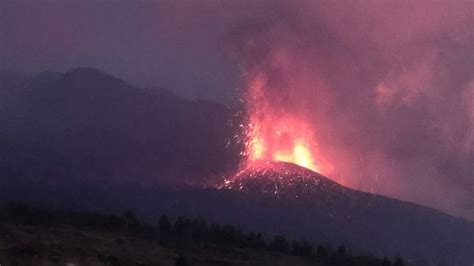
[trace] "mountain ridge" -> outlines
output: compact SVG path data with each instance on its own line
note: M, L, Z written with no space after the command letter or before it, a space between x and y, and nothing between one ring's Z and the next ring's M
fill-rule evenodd
M3 127L0 138L0 200L21 199L54 207L62 206L72 209L92 209L107 213L115 210L132 209L150 217L160 213L205 217L223 223L230 223L272 234L282 234L297 238L307 238L335 244L346 243L362 250L373 251L381 255L397 255L390 253L399 252L408 259L423 257L436 263L446 258L453 258L451 265L472 265L474 245L474 223L418 205L337 186L318 176L308 189L297 184L296 189L313 193L302 193L300 197L274 197L269 193L247 193L238 190L180 186L176 188L177 181L192 180L198 183L233 172L240 160L239 147L231 143L236 131L228 122L232 111L222 105L186 100L165 93L157 96L95 70L83 69L60 74L44 75L40 78L20 82L20 87L0 89L13 93L15 99L0 116ZM247 169L239 177L254 175L256 179L260 172ZM258 186L271 192L269 182ZM169 181L170 186L164 187L157 181ZM327 190L321 190L320 184L327 184ZM297 167L303 176L308 172ZM294 166L287 175L294 175Z

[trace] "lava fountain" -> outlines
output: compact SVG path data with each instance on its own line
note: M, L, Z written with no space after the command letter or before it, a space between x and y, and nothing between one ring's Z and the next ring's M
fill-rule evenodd
M324 177L320 174L322 169L317 154L318 147L315 138L315 129L305 116L304 112L298 112L291 100L285 93L290 90L277 90L271 86L264 74L257 74L249 81L245 96L247 116L243 125L242 123L244 146L244 161L240 170L222 183L218 184L217 188L251 192L251 191L283 197L284 195L297 198L310 192L316 192L333 187L335 183Z
M257 75L250 81L246 92L245 99L246 106L248 113L247 124L242 126L244 129L245 149L244 153L245 159L244 166L249 167L261 162L278 161L292 163L309 169L317 172L321 171L315 153L317 146L314 139L314 128L305 119L303 115L285 110L285 105L284 100L276 101L267 93L271 90L263 75Z

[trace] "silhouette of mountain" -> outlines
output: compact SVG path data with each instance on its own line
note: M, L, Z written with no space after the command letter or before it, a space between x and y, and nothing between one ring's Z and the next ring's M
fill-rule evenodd
M185 100L170 93L151 93L133 86L119 79L92 68L78 68L63 74L50 72L45 72L17 86L10 85L2 86L0 93L15 91L16 102L9 101L9 111L0 113L0 120L4 126L0 141L5 159L11 158L11 163L3 163L8 166L17 165L15 177L36 175L36 179L54 178L56 181L76 177L84 180L90 178L121 180L155 180L175 178L190 179L217 175L225 170L234 166L237 161L237 150L227 142L232 139L233 131L227 122L230 115L230 109L215 103ZM32 168L36 161L50 161L54 169L49 169L48 162L43 166L35 165L43 170L30 173L21 166L22 162ZM9 170L4 167L0 172L8 175ZM65 172L59 171L61 164Z
M382 196L363 192L344 187L321 175L308 169L293 164L280 162L261 162L242 171L218 185L219 190L238 191L244 197L264 195L281 204L279 208L280 216L273 214L273 218L279 222L269 222L266 226L270 227L274 224L286 224L285 233L295 232L295 228L313 239L327 239L331 242L339 241L372 250L379 250L383 253L399 251L406 256L413 259L422 257L431 262L450 261L451 265L470 265L474 260L474 223L447 215L436 210L410 203L403 202ZM255 217L264 217L269 210L264 210Z
M49 72L33 78L14 78L15 82L1 82L10 85L0 87L0 94L8 96L15 101L2 101L1 123L0 142L0 200L20 199L44 206L91 210L108 213L132 208L142 215L153 218L159 213L192 217L200 216L222 223L229 223L271 234L282 234L296 239L303 238L321 243L346 244L351 250L366 251L392 256L398 253L408 259L424 258L428 261L437 263L445 260L451 265L471 265L474 261L474 226L472 222L449 216L433 209L343 187L318 174L291 164L279 163L244 170L219 189L154 185L147 185L158 180L197 180L201 177L211 178L237 166L239 148L232 144L228 145L235 131L227 122L232 110L211 102L185 100L165 91L151 92L137 88L121 80L91 68L79 68L63 74Z

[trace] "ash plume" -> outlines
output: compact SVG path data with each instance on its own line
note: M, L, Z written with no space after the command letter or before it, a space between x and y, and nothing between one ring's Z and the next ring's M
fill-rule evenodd
M322 173L350 187L387 195L435 207L453 214L474 219L474 92L474 4L468 1L362 1L271 1L254 3L240 8L233 7L234 20L231 29L224 34L226 48L231 56L241 64L244 82L243 87L244 93L248 82L258 76L264 76L266 101L281 112L303 116L312 123L320 157L315 159L322 161ZM239 11L246 14L247 20L240 19Z

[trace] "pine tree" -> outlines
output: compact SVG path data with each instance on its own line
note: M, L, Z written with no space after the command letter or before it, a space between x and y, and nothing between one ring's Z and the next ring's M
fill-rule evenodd
M285 237L281 236L275 236L269 245L269 250L284 253L288 253L289 251L289 245L288 241Z
M165 215L161 215L159 219L158 231L160 244L165 245L169 244L170 240L171 242L172 232L172 227L170 222L167 216Z
M346 254L346 250L344 245L341 245L338 249L336 253L338 257L339 256L345 256Z
M177 259L176 258L176 262L175 265L178 266L188 266L189 264L186 258L181 254L182 255L179 255Z
M384 266L391 266L391 264L390 260L386 257L384 257L384 258L381 265Z
M325 247L318 245L316 251L316 256L319 258L323 259L328 257L329 253L327 249Z
M402 259L398 254L395 259L395 263L394 261L393 266L403 266L404 264L403 260Z

